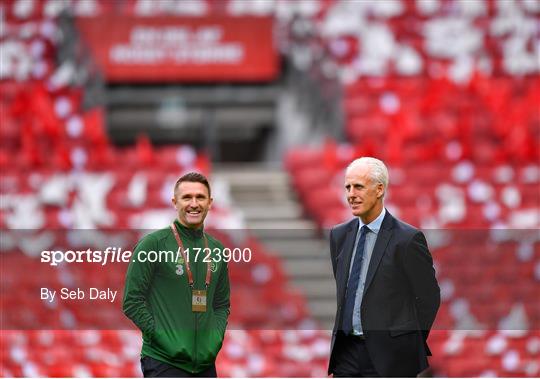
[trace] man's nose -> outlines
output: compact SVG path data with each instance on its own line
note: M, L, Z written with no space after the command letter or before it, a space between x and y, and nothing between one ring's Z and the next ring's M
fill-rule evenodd
M197 207L198 205L197 200L194 198L193 197L190 201L189 205L192 207Z

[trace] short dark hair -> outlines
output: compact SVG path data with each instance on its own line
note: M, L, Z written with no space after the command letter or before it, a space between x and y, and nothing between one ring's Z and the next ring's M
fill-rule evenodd
M185 174L178 179L175 184L174 189L174 194L176 194L176 191L181 182L196 182L201 183L205 185L208 191L208 195L211 196L211 191L208 179L202 174L197 172L190 172L186 174Z

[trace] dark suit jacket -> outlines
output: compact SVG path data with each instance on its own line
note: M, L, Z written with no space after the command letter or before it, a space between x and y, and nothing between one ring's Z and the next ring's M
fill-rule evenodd
M367 348L376 370L382 376L415 376L428 367L427 356L431 355L426 341L440 304L440 290L435 277L432 258L427 246L426 239L421 231L395 218L387 211L378 234L368 269L361 307L361 320ZM337 331L341 328L347 283L353 248L358 229L359 222L356 218L350 221L334 227L330 233L330 245L332 266L337 288L337 311L332 339L330 360L328 374L334 371L334 347Z

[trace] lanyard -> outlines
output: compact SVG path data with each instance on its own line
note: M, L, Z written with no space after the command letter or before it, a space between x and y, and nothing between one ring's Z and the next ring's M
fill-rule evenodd
M189 285L193 288L194 284L193 275L190 266L189 261L186 257L184 250L184 245L173 222L170 227L171 227L174 236L176 240L183 258L185 263L186 270L188 277ZM207 269L205 282L207 289L210 284L211 278L211 264L210 259L207 263ZM206 235L203 232L205 247L205 249L208 249L208 243Z

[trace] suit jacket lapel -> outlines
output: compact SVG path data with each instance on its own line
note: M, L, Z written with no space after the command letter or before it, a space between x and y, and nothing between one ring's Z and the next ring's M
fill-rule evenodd
M389 241L392 235L393 216L387 211L377 237L370 261L366 278L366 283L364 289L364 295L369 287L371 283L376 272L380 262L386 250Z
M341 253L342 259L340 259L340 267L337 269L341 271L342 280L342 284L340 294L340 304L343 299L345 295L345 290L347 286L348 279L350 268L352 253L353 248L357 233L358 227L358 219L354 219L351 223L347 232Z

